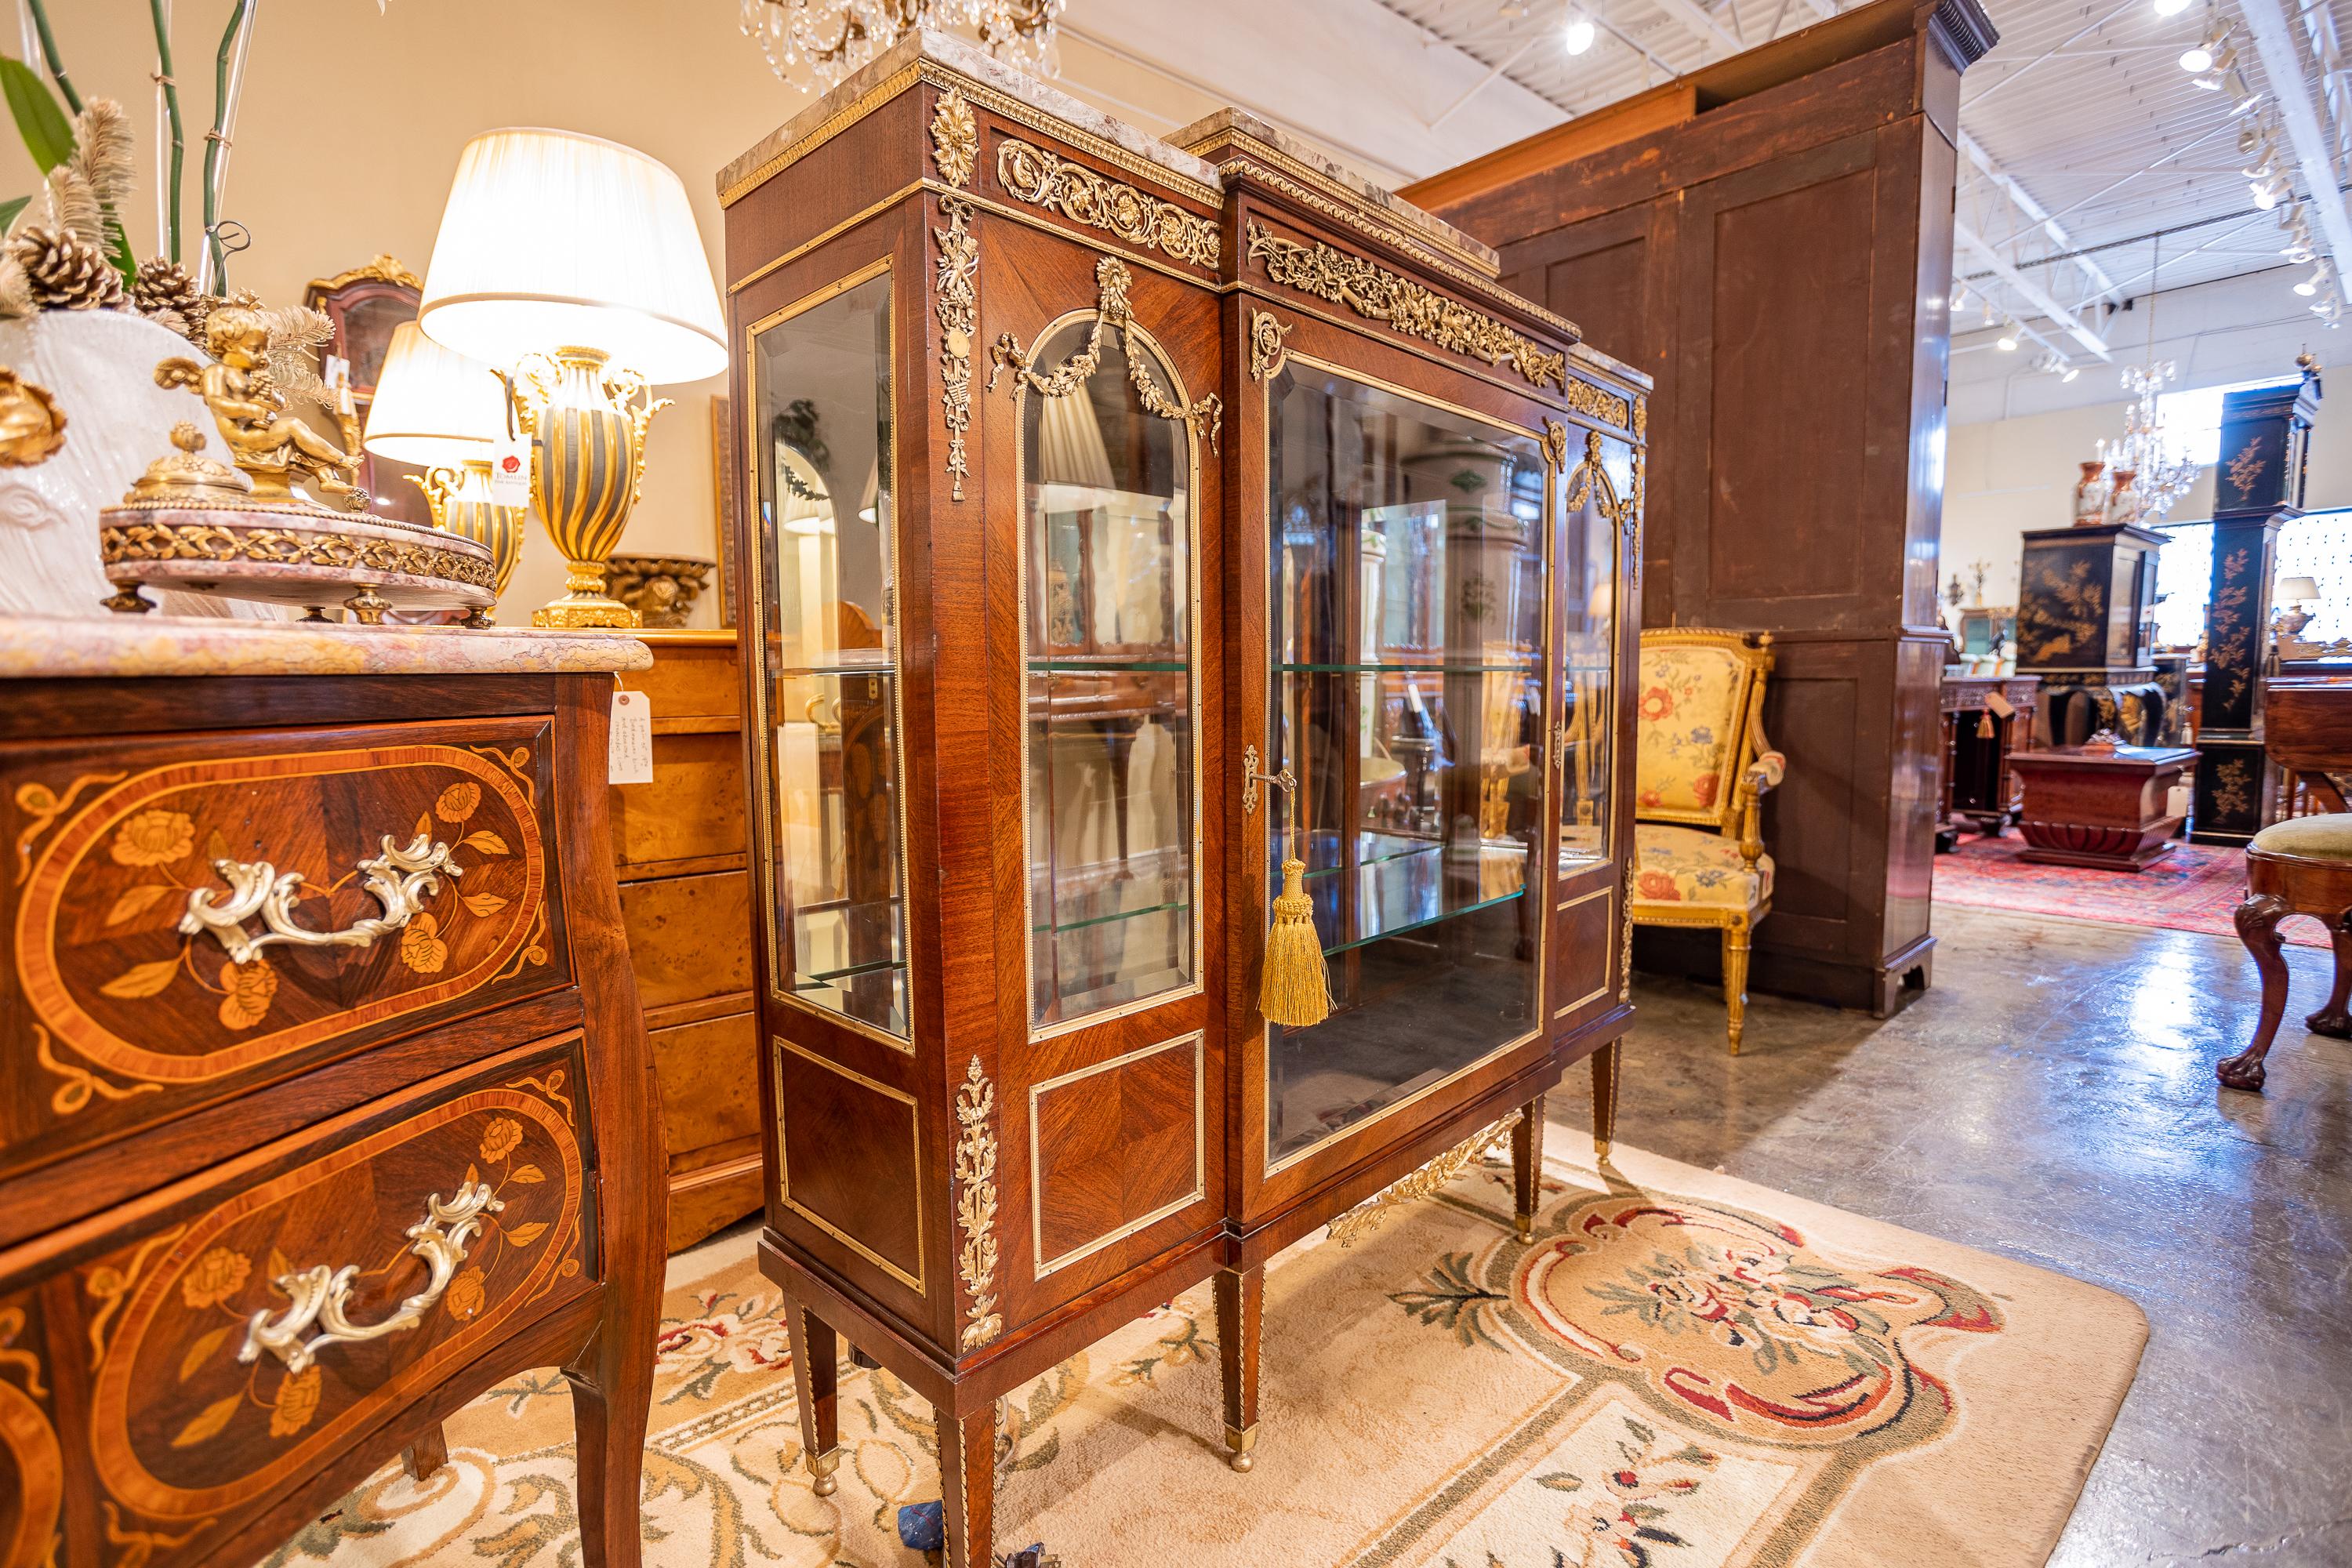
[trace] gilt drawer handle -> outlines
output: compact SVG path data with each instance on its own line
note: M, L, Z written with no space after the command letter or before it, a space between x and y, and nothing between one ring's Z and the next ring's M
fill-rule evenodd
M311 946L369 947L377 937L400 930L419 911L422 898L438 894L440 873L459 877L463 868L451 861L452 847L421 833L404 849L383 836L382 856L358 862L366 889L383 904L383 917L362 919L342 931L313 931L296 923L291 910L297 892L307 879L301 872L278 873L272 863L215 860L214 868L230 886L226 900L215 903L215 889L194 889L177 929L189 936L211 931L236 964L250 963L262 948L280 942ZM244 922L257 913L268 930L258 937L247 933Z
M406 1230L411 1251L427 1263L431 1275L425 1289L405 1299L395 1314L366 1328L352 1324L345 1314L352 1282L360 1271L357 1264L337 1268L325 1265L278 1277L276 1283L292 1298L292 1304L276 1321L266 1308L253 1314L237 1360L250 1363L265 1350L278 1357L289 1373L299 1373L312 1364L320 1348L330 1343L364 1342L416 1327L445 1293L486 1215L504 1209L488 1184L460 1185L455 1199L445 1206L436 1193L427 1199L428 1218ZM320 1331L305 1338L315 1323Z

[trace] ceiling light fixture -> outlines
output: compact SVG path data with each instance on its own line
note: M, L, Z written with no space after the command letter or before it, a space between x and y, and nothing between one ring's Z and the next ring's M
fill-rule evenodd
M2158 16L2169 16L2178 15L2188 8L2190 0L2155 0L2154 9Z
M740 0L740 29L756 41L778 78L804 90L825 91L919 28L969 28L991 55L1039 77L1052 78L1060 74L1055 25L1068 0L892 0L887 5L866 0ZM805 64L814 83L794 80L791 69Z
M1596 31L1594 24L1585 16L1576 16L1565 26L1562 42L1567 52L1572 56L1580 56L1590 50L1595 42Z
M2209 72L2214 65L2214 56L2200 44L2187 50L2178 58L2180 68L2192 73Z
M2330 277L2331 269L2326 259L2316 261L2310 275L2293 287L2297 294L2307 298L2315 295Z
M2061 378L2063 383L2070 383L2078 377L2080 371L2080 366L2069 363L2064 366Z
M2017 323L2012 320L2005 322L1995 345L2002 352L2013 352L2019 347L2020 331Z

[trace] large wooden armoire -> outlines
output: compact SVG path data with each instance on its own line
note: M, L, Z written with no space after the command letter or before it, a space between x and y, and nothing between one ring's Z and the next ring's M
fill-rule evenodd
M1240 116L1223 113L1159 143L936 34L897 47L744 156L722 176L742 499L738 515L769 1203L761 1263L790 1297L805 1447L820 1494L838 1462L836 1332L936 1405L951 1563L990 1563L994 1402L1109 1330L1215 1275L1228 1450L1250 1467L1263 1264L1276 1249L1338 1218L1368 1225L1438 1160L1514 1142L1523 1229L1534 1217L1543 1093L1591 1056L1604 1137L1626 1005L1631 689L1647 380L1580 346L1572 324L1502 289L1492 251ZM1258 1012L1260 954L1286 858L1298 859L1334 1010L1312 1027L1269 1026Z
M1758 988L1888 1015L1932 979L1930 910L1941 669L1950 646L1937 605L1960 76L1997 38L1977 0L1875 0L1422 182L1403 194L1500 248L1507 285L1576 315L1594 343L1658 378L1652 416L1659 477L1646 528L1643 624L1770 631L1777 658L1764 719L1788 772L1764 807L1764 838L1777 866L1772 914L1757 927L1750 982ZM1709 976L1719 960L1708 932L1643 931L1641 963Z

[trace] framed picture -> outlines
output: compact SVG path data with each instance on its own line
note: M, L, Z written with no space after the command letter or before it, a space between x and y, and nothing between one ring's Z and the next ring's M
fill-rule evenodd
M379 255L363 266L309 283L303 302L326 315L335 330L329 352L347 362L359 425L362 426L396 327L417 317L422 281L394 257ZM408 477L421 478L423 470L414 466L364 454L356 481L372 496L369 512L419 526L431 526L431 512L421 489Z

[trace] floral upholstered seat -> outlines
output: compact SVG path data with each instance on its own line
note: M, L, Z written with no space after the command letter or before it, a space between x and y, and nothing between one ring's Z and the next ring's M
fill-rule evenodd
M1774 865L1769 855L1761 856L1752 869L1742 861L1736 843L1715 834L1675 826L1642 823L1636 825L1633 903L1675 903L1724 905L1749 910L1770 900Z
M1745 988L1752 927L1769 911L1775 868L1760 839L1760 797L1782 781L1785 762L1764 740L1760 716L1765 683L1773 662L1769 635L1690 628L1661 628L1643 632L1637 711L1636 833L1629 908L1635 924L1720 929L1729 1047L1737 1054L1744 1027Z

